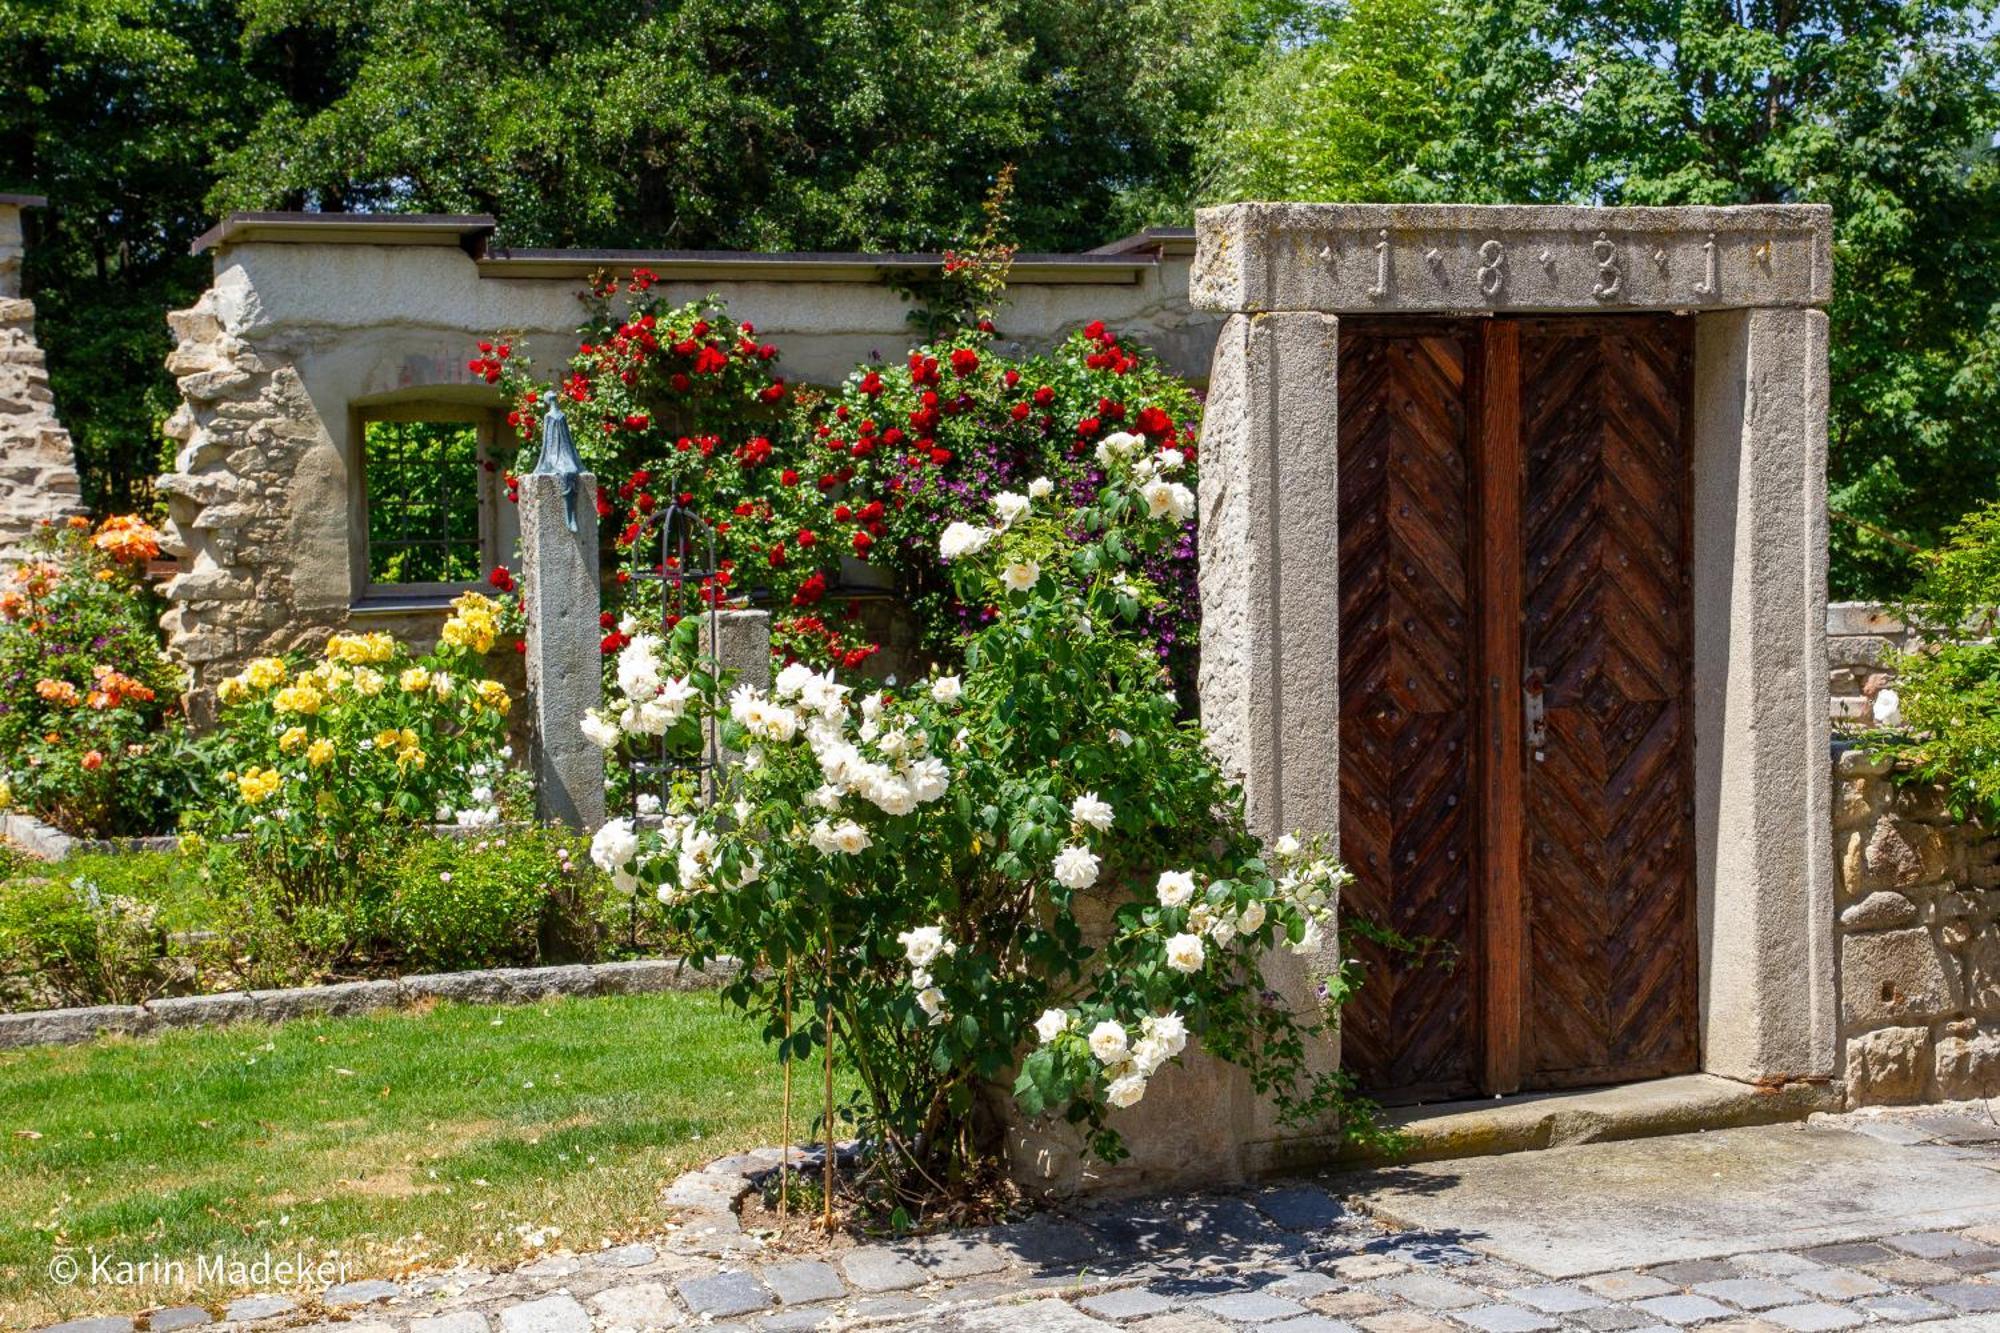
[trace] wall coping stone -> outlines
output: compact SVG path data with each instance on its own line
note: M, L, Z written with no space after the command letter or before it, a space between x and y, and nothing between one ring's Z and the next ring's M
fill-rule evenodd
M138 1036L182 1028L221 1026L248 1021L281 1022L308 1016L341 1016L406 1007L432 999L477 1003L524 1003L560 996L632 995L703 989L729 980L740 970L736 960L724 958L698 969L679 957L593 964L484 970L338 983L322 986L158 998L138 1005L109 1005L0 1014L0 1050L81 1043L109 1033Z
M1829 602L1827 609L1827 634L1833 637L1879 636L1901 634L1905 628L1902 621L1884 604L1868 602Z

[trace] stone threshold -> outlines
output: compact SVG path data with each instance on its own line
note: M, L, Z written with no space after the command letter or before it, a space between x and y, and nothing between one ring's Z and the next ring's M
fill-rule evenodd
M1838 1083L1793 1082L1775 1086L1755 1085L1707 1074L1694 1074L1620 1085L1387 1109L1382 1116L1385 1127L1402 1132L1408 1145L1404 1152L1352 1152L1341 1157L1341 1165L1446 1160L1803 1120L1815 1112L1843 1110L1844 1091Z

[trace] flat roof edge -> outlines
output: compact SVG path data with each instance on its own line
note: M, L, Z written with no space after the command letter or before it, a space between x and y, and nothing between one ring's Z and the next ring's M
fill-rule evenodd
M879 282L899 274L936 272L942 268L944 256L933 253L775 252L515 249L493 247L477 258L481 277L525 279L577 278L601 269L647 268L664 281L759 281ZM1010 270L1010 282L1037 284L1130 284L1158 261L1146 256L1056 255L1016 255Z
M197 254L248 244L285 244L458 246L476 260L481 277L528 279L574 279L604 268L649 268L667 281L737 280L879 282L901 273L936 273L945 261L941 253L767 252L708 250L574 249L497 246L491 242L499 223L489 215L234 212L196 239L191 248ZM1011 280L1027 284L1131 284L1162 259L1161 241L1149 232L1147 245L1129 250L1112 246L1081 254L1021 254L1013 258ZM1186 232L1187 253L1192 254L1192 230ZM1167 239L1179 252L1180 235Z
M36 194L0 192L0 207L31 208L38 209L47 207L48 201L46 196Z
M271 243L455 245L475 254L499 226L491 215L415 214L381 213L239 212L229 215L195 239L190 248L193 255L238 244Z
M1085 252L1090 255L1112 256L1150 254L1161 257L1191 255L1195 252L1197 236L1194 227L1149 227Z

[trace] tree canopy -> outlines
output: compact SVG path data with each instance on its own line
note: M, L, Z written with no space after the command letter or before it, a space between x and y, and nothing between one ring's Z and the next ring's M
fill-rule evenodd
M35 233L24 267L25 285L37 302L57 407L75 440L87 493L102 504L124 507L145 487L159 455L159 425L173 404L173 388L161 365L171 345L162 315L199 292L208 264L188 256L188 244L206 224L212 163L250 112L258 80L239 58L234 17L226 5L165 0L0 0L0 188L34 189L52 200L45 214L31 219Z
M530 10L493 0L0 0L0 153L0 188L34 187L52 196L27 272L45 326L55 389L94 501L128 504L159 465L158 425L173 402L160 312L193 299L207 272L185 247L214 216L237 207L493 212L513 244L792 249L933 249L972 233L994 174L1015 163L1015 237L1025 250L1085 248L1147 223L1184 223L1193 204L1240 198L1633 203L1827 201L1837 216L1831 485L1836 593L1884 595L1908 584L1911 545L1930 545L1968 506L2000 496L2000 94L1991 5L1930 0L774 0L557 0Z
M1000 168L1016 163L1014 220L1026 250L1089 247L1154 219L1184 220L1192 203L1194 151L1213 109L1305 0L663 0L643 6L576 0L525 7L496 0L0 0L0 78L11 95L0 100L0 188L32 187L52 197L29 266L60 410L75 436L91 499L122 505L141 495L161 459L158 426L173 403L162 314L200 292L208 265L186 255L191 239L229 209L493 212L512 244L768 249L936 249L978 229L981 203Z
M1000 164L1019 162L1016 215L1025 241L1042 247L1095 243L1137 218L1127 194L1186 176L1196 135L1225 83L1256 54L1257 16L1230 3L868 0L697 0L639 7L588 0L525 8L499 0L245 0L244 47L294 69L293 50L326 54L310 86L290 86L220 166L212 207L424 208L495 212L513 238L540 244L634 244L772 249L917 247L945 244L977 221L978 205Z

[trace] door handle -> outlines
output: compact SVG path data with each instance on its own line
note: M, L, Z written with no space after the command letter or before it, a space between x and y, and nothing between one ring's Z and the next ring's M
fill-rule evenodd
M1526 740L1535 762L1543 762L1547 736L1545 685L1542 669L1530 668L1523 682L1523 697Z

